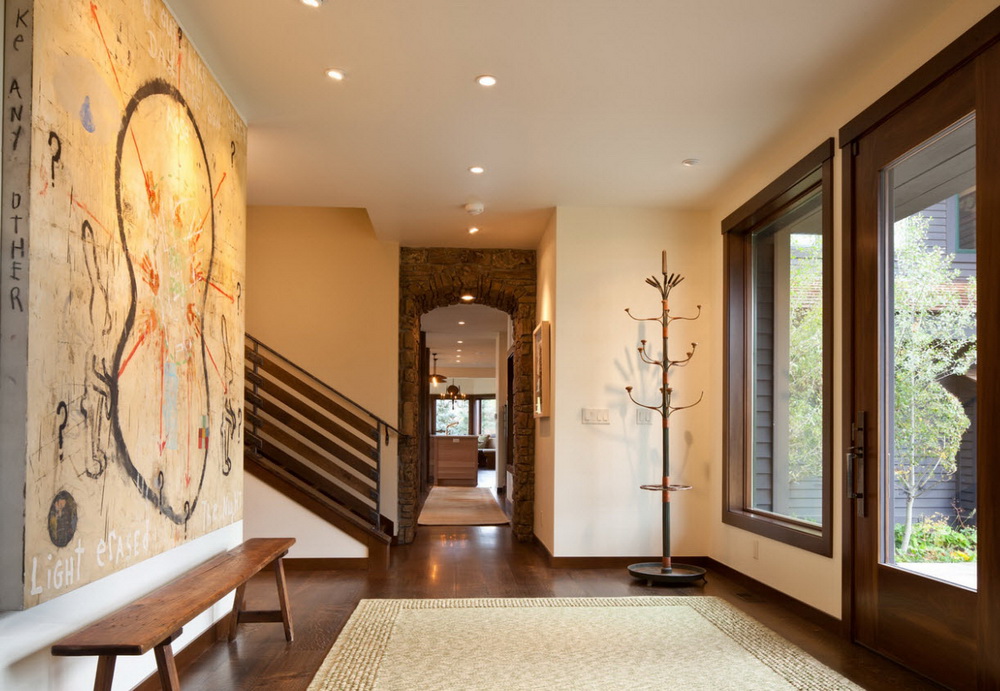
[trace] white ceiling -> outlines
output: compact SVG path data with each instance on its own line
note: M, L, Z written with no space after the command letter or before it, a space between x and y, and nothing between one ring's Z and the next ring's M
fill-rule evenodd
M249 124L249 203L367 208L379 237L409 246L534 247L554 206L562 205L709 208L715 191L825 92L847 82L861 69L888 56L902 38L954 4L945 0L328 0L317 10L295 0L165 0ZM476 218L464 214L463 204L481 199L487 211ZM482 72L496 75L500 82L489 90L473 81ZM325 76L326 67L343 67L348 78L338 84ZM701 158L702 165L688 169L679 163L685 158ZM466 170L476 164L486 167L486 174L474 177ZM474 221L483 231L471 237L465 229Z
M427 333L426 344L431 353L438 353L438 368L444 372L453 371L457 368L496 369L496 345L499 332L506 336L509 324L509 316L501 311L481 305L454 305L433 310L421 316L421 329Z

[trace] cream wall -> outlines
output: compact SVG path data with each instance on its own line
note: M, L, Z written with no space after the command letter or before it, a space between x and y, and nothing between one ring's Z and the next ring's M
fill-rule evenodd
M394 426L397 419L398 391L398 244L378 241L365 210L306 207L248 207L246 290L247 332ZM289 556L348 557L359 555L360 544L340 531L314 522L314 515L272 490L250 484L245 508L247 538L273 533L276 523L296 530L292 533L299 541ZM382 513L394 521L397 517L397 460L395 435L391 435L388 449L383 448Z
M551 554L555 554L554 528L555 524L555 441L553 433L553 422L560 405L553 386L551 404L551 417L535 419L535 478L534 531L536 536ZM538 247L536 260L537 272L537 291L536 322L549 321L552 350L550 377L553 383L557 382L556 371L559 365L555 356L555 344L559 340L556 316L556 234L558 210L551 217Z
M717 512L711 502L718 421L718 339L721 239L710 231L706 214L647 209L560 207L556 218L554 283L555 361L553 436L555 441L551 482L554 517L551 551L556 556L659 556L661 552L660 494L639 489L640 484L659 483L662 469L659 415L654 413L653 425L637 425L636 406L630 402L624 388L632 384L637 399L657 403L661 377L658 369L640 362L637 351L640 339L648 338L659 353L659 326L649 322L635 322L623 311L629 306L637 316L655 317L660 313L660 293L644 283L647 276L661 276L661 250L668 250L670 269L688 277L670 296L673 315L693 315L702 304L703 318L693 322L676 322L672 331L671 356L682 357L693 340L701 344L689 367L678 369L671 381L678 406L695 401L704 389L704 403L671 419L671 481L693 485L695 489L678 496L672 507L674 555L705 555L710 547L709 517ZM611 425L582 424L583 407L609 409ZM547 500L537 489L536 508Z

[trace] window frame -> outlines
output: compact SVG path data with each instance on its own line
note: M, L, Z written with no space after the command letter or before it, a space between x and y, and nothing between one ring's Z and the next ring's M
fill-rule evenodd
M724 331L724 457L722 519L725 524L831 558L833 541L833 484L832 437L833 403L833 172L834 140L830 137L723 221L725 326ZM754 382L748 368L753 347L754 327L752 322L753 276L752 241L755 233L763 229L793 205L817 189L821 190L823 255L823 429L821 526L753 508L748 492L753 470L751 450Z

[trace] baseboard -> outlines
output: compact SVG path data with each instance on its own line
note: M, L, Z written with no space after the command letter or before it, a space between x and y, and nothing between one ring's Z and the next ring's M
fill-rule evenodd
M349 570L367 570L369 566L369 561L367 557L358 557L354 558L284 558L284 567L286 571L295 571L299 572L308 571Z
M841 620L830 615L709 557L701 556L676 556L672 559L677 563L686 563L707 568L710 577L713 572L718 573L808 621L826 630L839 635L845 634ZM662 557L604 557L592 556L570 557L556 557L551 554L546 546L535 537L534 542L544 554L550 567L572 569L625 568L631 564L649 562L659 562Z
M849 636L849 632L844 629L844 622L823 611L811 606L726 565L711 558L706 558L699 565L724 576L764 597L778 604L783 608L832 633L843 636ZM697 563L692 557L692 563Z
M190 642L186 647L175 654L174 659L178 672L182 671L218 642L228 639L229 624L230 616L228 613ZM160 691L161 687L158 671L154 670L149 676L132 689L132 691Z

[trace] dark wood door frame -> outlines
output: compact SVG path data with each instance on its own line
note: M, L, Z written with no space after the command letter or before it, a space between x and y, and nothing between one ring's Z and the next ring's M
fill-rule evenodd
M858 397L852 374L863 364L854 348L857 322L867 307L854 299L856 278L853 258L870 249L858 232L861 211L855 191L864 172L858 165L863 137L901 110L929 94L945 80L966 68L975 91L975 106L977 114L977 176L981 189L987 180L994 190L1000 176L1000 57L1000 8L986 17L840 130L840 142L843 149L843 206L844 268L843 335L844 370L843 411L844 449L851 447L850 431L854 416L851 403ZM1000 689L1000 565L1000 511L992 510L978 515L979 544L978 569L976 686L981 689ZM1000 426L988 423L1000 418L1000 364L995 356L979 364L980 419L988 422L978 427L980 449L1000 449ZM854 548L855 507L845 483L843 495L843 619L845 630L854 633L858 627L852 602L856 587ZM995 354L1000 352L1000 282L993 280L979 282L979 313L987 316L978 322L979 351ZM977 212L980 236L1000 237L1000 194L979 194ZM979 464L978 506L993 506L1000 487L1000 464L987 462ZM1000 242L993 241L977 249L980 266L995 274L1000 264ZM877 492L874 485L863 489Z

